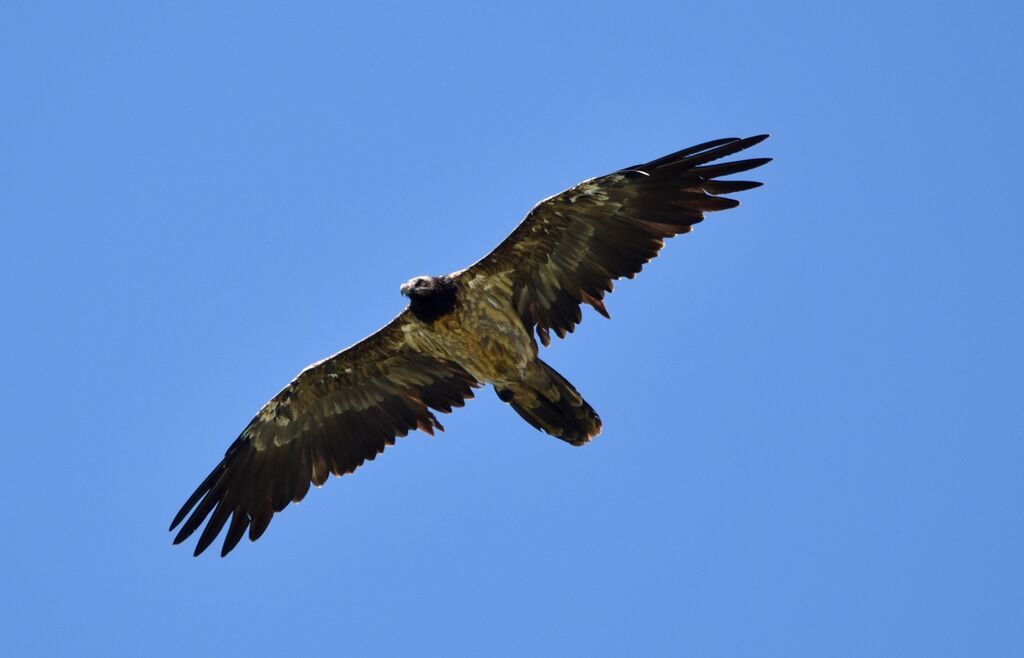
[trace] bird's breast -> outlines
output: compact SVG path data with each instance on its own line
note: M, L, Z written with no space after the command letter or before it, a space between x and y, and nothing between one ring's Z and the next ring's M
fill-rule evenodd
M476 290L468 290L459 295L459 303L455 310L431 323L424 323L408 338L421 350L458 363L478 380L494 383L518 382L536 356L536 345L509 303L498 297Z

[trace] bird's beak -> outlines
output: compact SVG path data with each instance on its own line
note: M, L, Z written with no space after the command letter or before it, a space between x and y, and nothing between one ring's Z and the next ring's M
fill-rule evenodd
M409 296L411 291L411 287L409 283L405 283L400 286L400 293L404 296Z

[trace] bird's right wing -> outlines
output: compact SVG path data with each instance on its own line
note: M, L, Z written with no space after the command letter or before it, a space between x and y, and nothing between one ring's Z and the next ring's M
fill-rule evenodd
M417 330L415 321L407 310L378 332L336 355L308 367L261 409L227 451L225 457L195 491L174 518L171 530L185 520L173 543L183 542L210 516L196 547L196 556L206 549L231 518L221 555L232 550L247 530L251 541L261 536L276 512L304 497L311 483L320 486L331 473L338 475L352 472L366 460L371 460L398 437L418 428L432 434L434 429L444 429L429 409L446 412L465 403L479 383L459 365L418 352L407 343L406 332Z

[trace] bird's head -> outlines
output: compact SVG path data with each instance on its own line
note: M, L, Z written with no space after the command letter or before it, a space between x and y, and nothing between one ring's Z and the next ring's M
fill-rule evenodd
M415 316L422 321L430 323L454 310L457 304L457 285L450 276L418 276L401 285L400 292L410 299L410 309Z
M415 297L422 298L429 297L440 291L443 287L442 277L424 276L418 276L404 283L400 288L401 294L411 299Z

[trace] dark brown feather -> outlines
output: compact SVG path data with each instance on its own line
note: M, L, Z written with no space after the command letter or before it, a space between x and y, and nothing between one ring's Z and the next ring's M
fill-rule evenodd
M245 533L245 531L249 524L249 517L243 512L236 510L233 514L221 553L221 557L226 556L238 543Z

